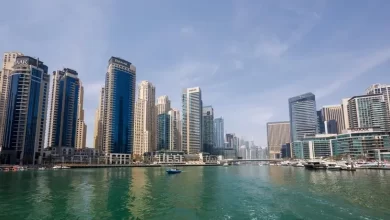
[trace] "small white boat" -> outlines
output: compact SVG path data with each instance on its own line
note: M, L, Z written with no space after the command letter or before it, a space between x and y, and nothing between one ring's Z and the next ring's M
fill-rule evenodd
M229 164L228 163L224 163L223 166L228 166Z
M45 170L47 168L43 167L39 167L38 170Z
M298 163L292 166L297 167L304 167L304 165L303 164L299 162L300 163Z
M57 165L52 168L54 169L68 169L71 167L63 166L59 166Z
M263 166L263 164L261 163L257 164L260 166Z
M341 170L341 166L339 165L336 164L338 163L328 163L327 169L330 170L337 170L335 171L339 170L337 171Z

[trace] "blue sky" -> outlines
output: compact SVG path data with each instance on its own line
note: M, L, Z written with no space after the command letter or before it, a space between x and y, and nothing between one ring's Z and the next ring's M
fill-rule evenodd
M225 130L256 141L257 145L266 146L266 122L271 121L288 120L288 98L306 92L313 92L317 98L317 107L340 103L341 99L362 94L369 85L375 83L390 83L390 1L341 1L307 0L283 1L237 0L161 1L91 0L69 1L38 0L30 1L15 0L1 2L2 11L0 15L0 52L19 51L29 56L38 57L48 65L50 72L67 67L77 70L85 86L85 107L88 130L87 144L92 148L94 112L98 104L99 89L103 85L109 56L118 56L132 62L137 68L137 81L148 80L156 86L157 95L168 95L172 101L172 106L181 109L180 97L182 88L200 86L203 93L203 103L214 107L215 115L225 117Z

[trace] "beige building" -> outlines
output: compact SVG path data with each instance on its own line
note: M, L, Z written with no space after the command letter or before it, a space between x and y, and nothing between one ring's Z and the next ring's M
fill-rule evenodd
M83 106L84 96L84 88L81 84L80 87L80 91L78 99L78 111L77 118L76 137L76 147L77 149L86 148L86 144L87 126L84 120L84 110Z
M348 100L351 98L345 98L343 99L342 100L342 105L341 103L343 118L344 126L344 130L345 130L349 129L350 125L349 127L349 121L348 104ZM342 133L342 132L343 131L339 132Z
M282 144L283 145L287 143L290 143L290 122L288 121L283 121L281 122L268 122L267 125L267 141L269 158L272 159L279 158L280 156Z
M135 104L134 125L134 143L133 154L136 156L143 156L144 153L154 151L156 150L156 122L155 97L155 87L150 82L146 81L142 81L138 87L138 98Z
M181 128L180 111L176 109L171 109L168 113L170 120L169 127L170 125L169 132L169 150L176 150L180 151L182 150L181 143Z
M321 108L321 112L323 119L323 121L327 121L334 120L337 122L337 133L341 134L344 129L345 131L345 126L343 114L343 109L342 105L331 105L327 106L323 106L322 110Z
M103 150L103 126L104 102L104 88L102 88L100 92L99 105L95 112L94 129L94 148L98 150Z
M6 113L8 102L8 88L9 83L8 81L8 77L13 69L14 64L17 56L23 56L23 54L19 52L5 52L3 56L3 61L2 66L0 70L0 152L3 144L3 139L5 124Z

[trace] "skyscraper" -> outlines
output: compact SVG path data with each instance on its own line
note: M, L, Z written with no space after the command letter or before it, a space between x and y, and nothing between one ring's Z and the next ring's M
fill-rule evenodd
M103 150L103 128L104 108L104 88L102 88L100 92L99 105L95 112L95 116L94 133L94 148L98 150Z
M224 140L224 120L221 116L220 118L215 118L214 121L214 147L217 148L224 148L225 141Z
M388 130L389 126L388 122L389 120L387 112L387 105L384 99L384 95L380 94L374 94L370 95L355 96L348 101L349 122L350 122L349 126L351 129L362 128L375 128L373 127L379 128L384 131Z
M188 154L195 154L200 152L202 148L202 99L201 90L198 86L193 88L188 88L183 90L182 99L182 107L183 111L182 112L183 116L182 127L182 147L184 151Z
M344 124L344 120L342 106L340 105L331 105L327 106L323 106L323 107L321 110L322 115L322 119L324 122L328 122L332 120L333 120L332 124L337 123L337 128L336 133L342 133L342 129L343 131L345 129ZM332 132L336 132L333 130L332 128ZM328 132L329 134L329 129Z
M81 83L76 71L65 67L63 70L58 70L53 72L53 79L52 90L50 105L49 130L47 147L76 147L77 143L77 128L79 108L79 100L81 88Z
M290 138L291 142L303 139L302 138L306 135L312 135L314 136L317 132L317 115L316 106L315 95L311 93L306 93L289 99L289 105L290 127Z
M4 139L4 145L1 154L2 163L11 163L36 164L41 162L45 138L46 117L48 100L50 77L48 74L48 67L37 59L27 56L17 56L9 79L8 102Z
M157 149L160 150L168 150L170 147L170 132L171 134L170 127L170 115L167 113L169 112L171 108L170 103L168 96L160 96L157 101L156 107L157 115Z
M203 147L202 151L205 152L209 153L211 154L213 150L214 144L214 114L212 106L206 106L204 107L203 108L203 126L202 130L203 134L202 135Z
M267 125L267 141L269 158L272 159L279 158L280 156L282 145L287 144L285 143L290 143L290 122L286 121L283 121L279 122L268 122Z
M156 150L156 121L155 98L155 87L150 82L146 81L142 81L138 87L138 98L136 102L135 113L134 136L134 155L141 157L146 152L151 152Z
M21 56L23 56L23 54L19 52L5 52L3 58L3 63L1 68L0 69L0 152L4 143L3 142L4 131L5 127L7 110L8 104L8 95L9 81L9 77L12 71L13 71L13 67L16 60L16 57Z
M80 90L78 98L78 106L77 119L76 138L76 146L74 146L78 149L86 148L86 144L87 126L84 120L84 110L83 106L84 98L84 88L80 82Z
M181 145L181 127L180 114L179 110L175 109L171 109L168 113L170 121L169 126L169 139L170 143L169 146L169 150L176 150L180 151L182 150Z
M104 103L103 126L104 132L103 143L104 141L103 149L107 154L112 153L118 153L131 154L133 150L134 108L136 80L136 67L129 62L120 58L114 57L110 57L108 65L108 70L106 74L105 89L104 94L105 98Z

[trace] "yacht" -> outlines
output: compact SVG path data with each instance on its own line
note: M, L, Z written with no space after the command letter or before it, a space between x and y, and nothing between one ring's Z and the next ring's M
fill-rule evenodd
M337 171L341 170L341 166L339 165L335 162L328 162L327 165L327 169L330 170L337 170L335 171L339 170Z

